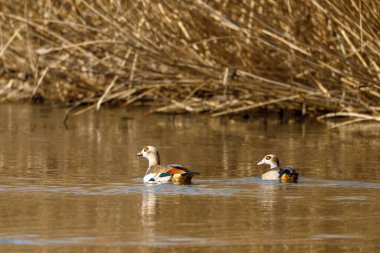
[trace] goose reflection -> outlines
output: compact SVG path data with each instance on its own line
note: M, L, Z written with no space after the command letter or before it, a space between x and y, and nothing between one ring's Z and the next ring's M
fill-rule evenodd
M146 185L146 188L142 196L141 213L142 223L146 225L153 225L154 221L154 217L156 213L157 199L157 198L154 185Z
M141 212L141 224L143 240L147 243L151 243L155 241L156 233L156 225L158 204L157 197L157 193L154 185L146 185L144 191L142 195Z
M276 197L278 194L278 189L279 187L277 181L276 183L270 182L265 182L261 184L260 193L260 197L259 201L261 205L262 209L262 211L268 215L272 214L274 210L276 201Z

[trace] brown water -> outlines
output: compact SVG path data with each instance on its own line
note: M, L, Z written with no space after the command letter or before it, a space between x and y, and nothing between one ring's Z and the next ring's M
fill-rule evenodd
M168 116L143 114L147 111L103 110L98 113L90 113L71 120L67 129L61 124L65 110L30 106L0 105L0 252L238 252L380 252L380 136L379 125L354 126L331 132L324 132L325 126L310 122L280 122L275 118L242 121L223 119L210 119L204 116ZM142 181L148 162L134 155L145 145L154 145L159 149L164 163L180 163L202 174L194 178L194 185L144 185ZM285 184L261 181L259 175L265 171L255 165L267 153L277 153L285 165L290 164L298 168L301 178L298 184Z

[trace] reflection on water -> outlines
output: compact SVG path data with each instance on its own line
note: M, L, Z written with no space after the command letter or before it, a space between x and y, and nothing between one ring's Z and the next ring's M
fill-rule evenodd
M155 236L155 229L156 211L157 213L156 207L158 204L156 195L154 185L148 185L147 184L145 192L144 190L142 194L141 211L141 225L143 229L143 233L149 241L154 240Z
M375 252L380 250L380 215L379 211L380 173L377 169L380 158L378 139L380 135L374 125L353 126L329 133L324 132L324 126L307 122L279 122L276 118L256 119L245 121L201 117L146 115L144 111L106 110L72 119L67 130L61 125L65 110L31 106L1 105L0 113L0 252L252 252ZM164 163L180 163L200 173L192 185L143 185L146 162L136 159L135 154L145 145L157 145ZM298 184L283 184L276 182L262 182L259 175L265 171L255 165L266 153L276 153L283 163L295 166L302 173Z

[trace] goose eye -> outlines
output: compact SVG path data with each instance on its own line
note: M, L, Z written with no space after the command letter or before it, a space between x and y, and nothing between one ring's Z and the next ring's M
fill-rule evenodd
M268 155L268 156L265 157L266 160L270 160L272 157Z
M148 147L144 147L143 150L145 152L146 152L150 149Z

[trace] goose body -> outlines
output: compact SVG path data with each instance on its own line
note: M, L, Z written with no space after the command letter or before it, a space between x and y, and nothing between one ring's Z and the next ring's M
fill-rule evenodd
M298 172L293 168L289 166L281 167L280 166L279 159L274 155L273 154L269 154L264 157L257 165L261 165L265 164L270 166L270 170L262 175L262 180L274 180L282 182L292 182L296 183L298 180Z
M199 173L191 171L183 166L178 164L162 165L160 163L160 157L158 151L155 147L151 146L146 146L136 155L144 157L149 160L149 165L143 180L146 183L168 183L170 182L183 184L187 184L191 183L192 176L199 174Z

